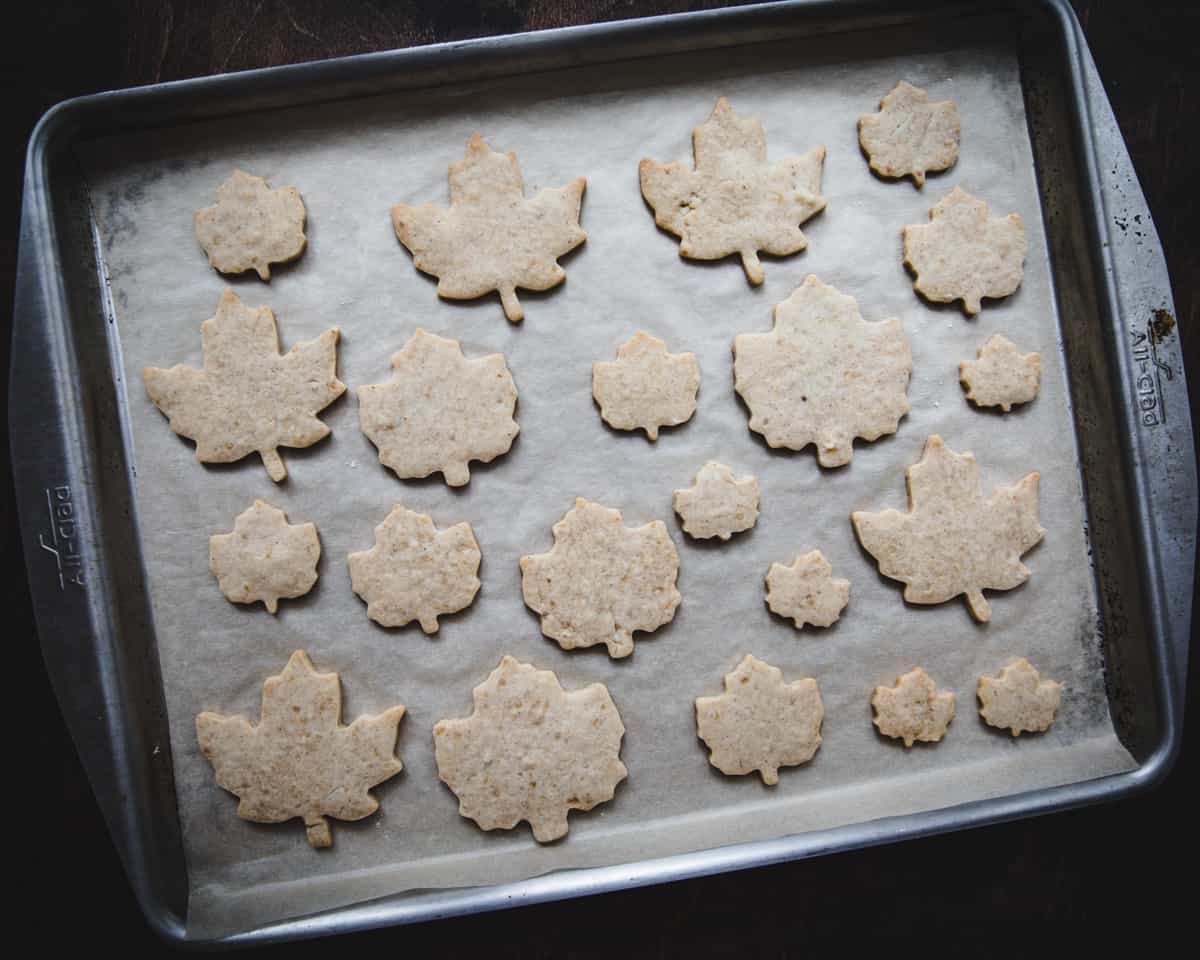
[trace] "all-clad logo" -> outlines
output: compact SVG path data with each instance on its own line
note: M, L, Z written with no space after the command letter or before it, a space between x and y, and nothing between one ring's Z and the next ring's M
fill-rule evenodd
M1166 409L1163 401L1162 378L1172 380L1172 371L1169 365L1159 358L1157 350L1158 335L1153 320L1144 331L1131 330L1137 409L1142 426L1151 427L1166 423Z
M70 486L65 484L45 489L50 530L48 535L44 532L39 535L40 546L55 558L60 590L66 590L69 583L82 588L84 584L82 560L79 550L78 524Z

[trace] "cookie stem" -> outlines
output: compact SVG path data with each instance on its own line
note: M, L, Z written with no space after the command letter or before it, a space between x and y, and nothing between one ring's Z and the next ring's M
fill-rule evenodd
M760 285L764 282L765 274L756 251L751 249L749 250L742 250L740 254L742 259L743 266L748 279L753 285Z
M990 605L984 596L981 590L969 590L966 594L967 602L971 613L979 622L987 622L990 618Z
M285 479L287 475L286 468L276 448L260 451L260 455L265 466L272 480L278 483Z
M606 646L611 657L615 659L623 658L632 654L634 647L632 632L619 627L614 630L612 638L606 641Z
M324 818L318 815L314 817L305 817L308 840L313 848L329 848L332 844L332 838L328 823Z
M513 323L520 323L523 319L523 309L516 295L515 288L509 284L498 288L506 318Z

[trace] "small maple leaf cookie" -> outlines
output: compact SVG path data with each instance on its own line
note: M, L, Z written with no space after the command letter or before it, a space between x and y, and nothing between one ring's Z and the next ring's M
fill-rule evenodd
M856 436L871 441L896 431L900 420L910 409L906 393L912 366L911 348L900 321L894 317L870 324L863 319L855 300L810 275L787 299L775 306L772 332L736 335L733 343L735 388L750 411L749 429L762 435L771 447L798 450L815 443L820 465L829 468L849 464Z
M694 414L699 383L699 369L694 353L669 354L664 341L639 330L631 339L619 347L616 361L599 361L593 364L593 395L600 408L602 418L613 428L623 430L644 430L650 442L656 440L660 426L674 426L685 422Z
M875 714L873 722L881 734L904 741L905 747L911 747L915 741L934 742L941 740L955 714L955 695L949 691L937 692L935 683L922 668L918 667L899 677L893 686L876 686L871 702Z
M662 521L655 521L636 528L624 527L621 512L578 497L573 507L552 528L555 544L550 552L520 557L524 603L541 616L541 630L566 650L604 643L613 659L628 656L633 652L635 630L650 632L671 621L681 598L676 586L679 564L678 555Z
M195 722L201 752L213 765L218 785L241 798L237 815L253 822L278 823L296 817L304 819L310 844L317 849L333 844L327 817L350 821L362 819L379 808L369 789L400 772L403 766L395 755L398 725L406 710L401 704L374 716L361 715L349 726L341 726L341 694L338 673L318 674L304 651L295 651L281 674L268 678L264 684L260 723L256 725L241 716L225 716L210 712L199 713Z
M921 460L905 470L910 510L905 514L890 508L877 514L856 510L850 518L861 543L877 560L881 574L905 583L904 600L919 604L939 604L965 593L970 612L980 622L990 619L990 606L982 593L984 589L1008 590L1026 581L1031 574L1019 558L1041 540L1045 533L1038 521L1038 472L1030 472L1013 486L997 487L986 500L980 490L978 465L972 453L954 454L937 435L928 437Z
M448 209L429 202L420 206L397 204L390 212L397 239L411 252L416 268L439 278L438 295L448 299L474 299L498 290L506 317L513 323L523 320L523 310L515 292L518 287L540 291L559 285L567 276L556 259L583 243L587 234L578 226L586 178L578 177L562 187L544 189L531 199L525 199L522 177L515 153L493 152L478 133L472 133L463 160L449 167L450 205Z
M757 118L739 118L724 97L718 100L710 118L693 130L694 172L677 162L666 163L644 158L639 165L641 189L646 202L654 209L657 226L680 237L680 255L691 259L712 260L739 254L748 280L754 285L762 284L765 275L757 252L788 256L805 249L808 241L798 226L826 207L820 188L825 150L823 146L769 165L765 132Z
M961 383L967 388L967 398L979 407L999 406L1006 414L1014 406L1032 401L1037 395L1040 377L1040 357L1037 352L1022 354L1014 344L1002 335L996 334L989 338L977 352L977 361L962 361L959 366Z
M826 628L838 620L848 601L850 583L847 579L833 578L831 566L819 549L797 556L789 566L773 562L766 577L766 602L771 611L783 617L792 619L797 630L807 624Z
M977 691L981 716L991 726L1010 730L1014 738L1024 732L1043 732L1051 726L1061 699L1063 684L1053 681L1042 681L1038 672L1025 658L1021 658L1004 668L998 678L984 676L979 678Z
M710 749L710 764L728 775L743 775L757 770L766 785L778 784L778 767L800 765L812 759L821 743L820 732L824 711L816 679L807 678L785 684L781 670L747 654L736 669L724 677L725 693L718 696L700 697L695 700L698 735Z
M320 556L320 545L315 525L311 522L293 525L288 523L285 512L260 500L255 500L253 505L237 516L232 533L215 535L210 538L210 568L225 596L234 603L253 603L261 600L269 612L276 613L279 598L295 598L308 593L318 578L316 567Z
M342 394L346 387L336 376L336 348L340 330L332 327L315 339L298 344L281 357L275 317L270 307L247 308L231 290L223 292L215 316L201 323L204 363L200 370L180 364L168 369L145 367L141 374L151 400L168 417L171 430L196 442L196 458L203 463L230 463L257 451L272 479L279 483L288 475L277 447L308 447L329 434L331 430L315 415Z
M611 799L628 772L618 756L625 727L606 687L598 682L567 693L554 674L506 656L488 678L473 690L474 711L470 717L442 719L434 726L435 756L440 778L458 798L460 815L475 821L482 830L511 829L523 820L530 824L535 840L545 844L566 835L570 810L588 810Z
M904 263L917 275L913 286L928 300L947 303L962 299L967 315L980 313L982 298L1003 298L1015 292L1022 281L1026 244L1022 218L1016 213L1001 218L989 216L989 205L956 186L953 191L931 208L929 224L906 225L903 229Z
M860 145L868 156L871 168L881 175L890 178L900 178L911 175L916 187L923 187L926 172L946 170L957 161L960 136L959 116L956 104L951 100L930 103L926 91L901 80L880 102L880 113L860 115L858 123Z
M208 257L211 266L223 274L237 274L254 269L262 280L270 281L270 264L291 262L304 252L306 210L298 190L294 186L271 190L264 179L236 170L216 191L218 204L196 210L194 216L196 237Z
M421 478L440 471L449 486L460 486L470 482L469 461L489 462L508 451L520 429L513 416L518 393L502 354L492 354L479 358L465 359L458 341L437 337L419 328L401 351L392 357L393 380L358 388L360 422L363 432L379 450L379 460L402 478Z
M416 619L426 634L438 632L438 615L458 612L472 603L481 585L477 575L481 553L470 524L463 522L439 531L429 516L396 505L375 531L375 545L369 550L348 554L352 590L367 603L368 617L385 627L401 627Z
M701 539L719 537L723 540L729 540L732 534L746 530L754 526L758 516L759 492L757 479L753 476L736 478L728 466L711 460L703 466L696 476L694 487L674 490L674 509L681 519L683 530L694 538Z

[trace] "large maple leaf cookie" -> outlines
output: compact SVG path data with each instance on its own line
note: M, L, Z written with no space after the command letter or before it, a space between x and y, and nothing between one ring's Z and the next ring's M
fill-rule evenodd
M613 659L628 656L634 649L633 631L653 631L671 620L681 599L676 584L680 559L662 521L655 521L636 528L625 527L620 512L579 497L564 517L553 526L554 546L549 553L521 557L522 587L525 604L541 616L541 630L567 650L604 643Z
M937 203L930 211L930 223L904 226L903 231L904 263L917 275L913 287L929 300L948 303L961 299L968 316L980 313L983 298L1003 298L1015 292L1022 281L1026 246L1022 217L1015 213L1002 217L991 217L988 205L956 186L951 193Z
M588 810L610 799L628 771L618 757L624 728L607 688L599 682L567 693L554 674L506 656L487 679L473 690L474 711L470 717L442 719L434 726L435 756L440 778L458 798L460 815L475 821L482 830L510 829L522 821L529 822L537 842L548 843L567 834L569 810Z
M392 360L393 380L358 388L360 422L363 432L379 450L379 460L402 478L419 478L440 471L449 486L462 486L470 481L469 461L488 462L507 452L520 429L513 416L518 394L502 354L466 359L457 341L432 335L419 328Z
M905 583L904 600L919 604L938 604L964 594L973 617L982 622L990 619L990 606L983 594L984 589L1008 590L1026 581L1031 574L1019 558L1041 540L1045 533L1038 521L1038 472L1031 472L1014 485L996 488L986 500L980 489L978 465L972 453L958 454L946 447L939 435L929 436L921 460L905 470L910 507L906 514L890 508L879 513L855 511L850 518L864 548L876 558L881 574Z
M646 202L654 209L656 225L680 237L680 255L691 259L711 260L739 254L748 280L755 285L763 283L764 274L758 251L780 256L797 253L808 245L799 225L826 207L820 188L825 150L821 145L804 154L768 164L765 130L756 118L739 118L724 97L718 100L710 118L693 130L694 172L681 163L643 159L639 165L641 189Z
M523 310L515 292L518 287L539 291L561 284L566 275L556 259L584 242L586 234L578 225L586 178L578 177L562 187L543 189L531 199L525 198L523 182L515 153L493 152L477 132L469 140L463 160L449 166L450 208L428 203L417 207L399 203L391 209L392 221L397 238L412 253L417 269L438 277L438 295L448 299L473 299L498 290L506 317L513 323L523 320Z
M215 316L201 324L204 362L202 370L180 364L168 369L144 367L143 380L151 400L169 419L171 430L196 442L196 458L202 462L217 463L233 462L257 451L273 481L280 482L288 475L277 448L311 446L331 431L316 415L345 391L345 386L336 376L336 347L340 330L331 327L316 339L298 344L281 357L275 316L269 307L247 308L230 289L221 295Z
M281 674L268 678L264 684L260 723L253 724L245 718L202 711L194 721L201 751L214 767L218 785L241 798L237 814L245 820L275 824L298 816L306 824L308 840L313 847L330 847L332 839L327 817L351 821L365 818L379 807L369 789L400 772L403 764L394 756L398 727L406 708L399 704L375 716L360 716L349 726L340 725L341 691L337 673L318 674L304 651L296 651Z
M460 611L471 604L481 585L477 575L482 555L469 523L463 522L439 531L429 516L396 505L375 531L376 543L370 550L348 554L352 588L368 605L368 617L386 627L401 627L416 619L426 634L435 633L439 629L438 616Z
M896 431L900 419L910 410L906 392L912 365L911 351L901 323L896 317L869 324L862 318L855 300L810 275L789 297L774 308L774 327L770 333L738 334L733 343L735 388L750 409L749 429L764 436L769 446L798 450L815 443L819 462L824 467L843 466L851 460L855 437L871 440Z

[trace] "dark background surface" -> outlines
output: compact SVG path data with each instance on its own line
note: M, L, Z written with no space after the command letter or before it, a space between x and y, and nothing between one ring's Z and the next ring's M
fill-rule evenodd
M309 955L335 949L372 955L530 957L842 954L866 945L907 953L968 950L975 956L1040 953L1069 940L1077 947L1112 948L1127 937L1155 955L1178 933L1185 953L1194 926L1197 795L1189 785L1195 774L1196 653L1189 668L1189 713L1180 763L1162 788L1135 800L957 834L664 886L259 951ZM6 379L24 147L38 116L59 100L101 90L447 40L715 6L667 0L586 3L579 0L502 0L333 3L273 0L220 0L210 3L42 1L7 16L3 33L0 175L0 369ZM7 415L0 492L4 580L0 587L9 646L3 689L19 706L6 708L4 750L8 875L19 891L9 911L9 939L28 930L40 946L165 952L140 916L63 724L43 669L28 600L7 463ZM1157 225L1170 269L1192 391L1193 423L1200 391L1200 246L1196 238L1200 77L1194 45L1200 29L1196 3L1074 1Z

